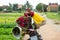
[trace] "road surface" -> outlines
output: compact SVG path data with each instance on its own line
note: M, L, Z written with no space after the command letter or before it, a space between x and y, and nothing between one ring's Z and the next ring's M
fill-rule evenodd
M39 34L41 34L43 40L60 40L60 25L58 25L54 24L54 21L50 19L47 19L47 21L46 25L43 26L38 29Z

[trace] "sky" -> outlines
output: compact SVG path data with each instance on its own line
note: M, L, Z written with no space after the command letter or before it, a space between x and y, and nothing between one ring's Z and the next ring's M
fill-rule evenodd
M30 4L33 5L34 9L38 3L43 3L48 5L50 3L56 3L60 4L60 0L4 0L0 0L0 6L4 5L8 5L9 3L13 4L16 3L21 4L25 4L27 2L25 1L29 1Z

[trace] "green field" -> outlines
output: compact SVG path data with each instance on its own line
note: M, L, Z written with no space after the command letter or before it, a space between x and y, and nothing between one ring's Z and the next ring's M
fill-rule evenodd
M17 18L23 15L23 13L0 13L0 40L17 40L17 39L13 37L12 33L12 29L16 24L16 22L15 22Z
M44 13L46 14L48 18L56 20L60 20L60 14L59 14L56 12L48 12Z

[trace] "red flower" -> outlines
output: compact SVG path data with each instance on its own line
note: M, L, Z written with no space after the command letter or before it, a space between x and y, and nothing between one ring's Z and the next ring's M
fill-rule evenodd
M19 17L16 21L17 22L19 26L24 27L25 27L24 23L25 21L24 20L24 16Z

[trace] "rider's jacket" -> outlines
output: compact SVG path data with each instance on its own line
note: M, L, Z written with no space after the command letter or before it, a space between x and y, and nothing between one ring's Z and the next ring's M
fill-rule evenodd
M16 21L16 22L20 27L27 28L32 28L31 22L31 18L34 14L34 12L29 12L31 13L26 14L28 13L24 13L24 16L19 17Z

